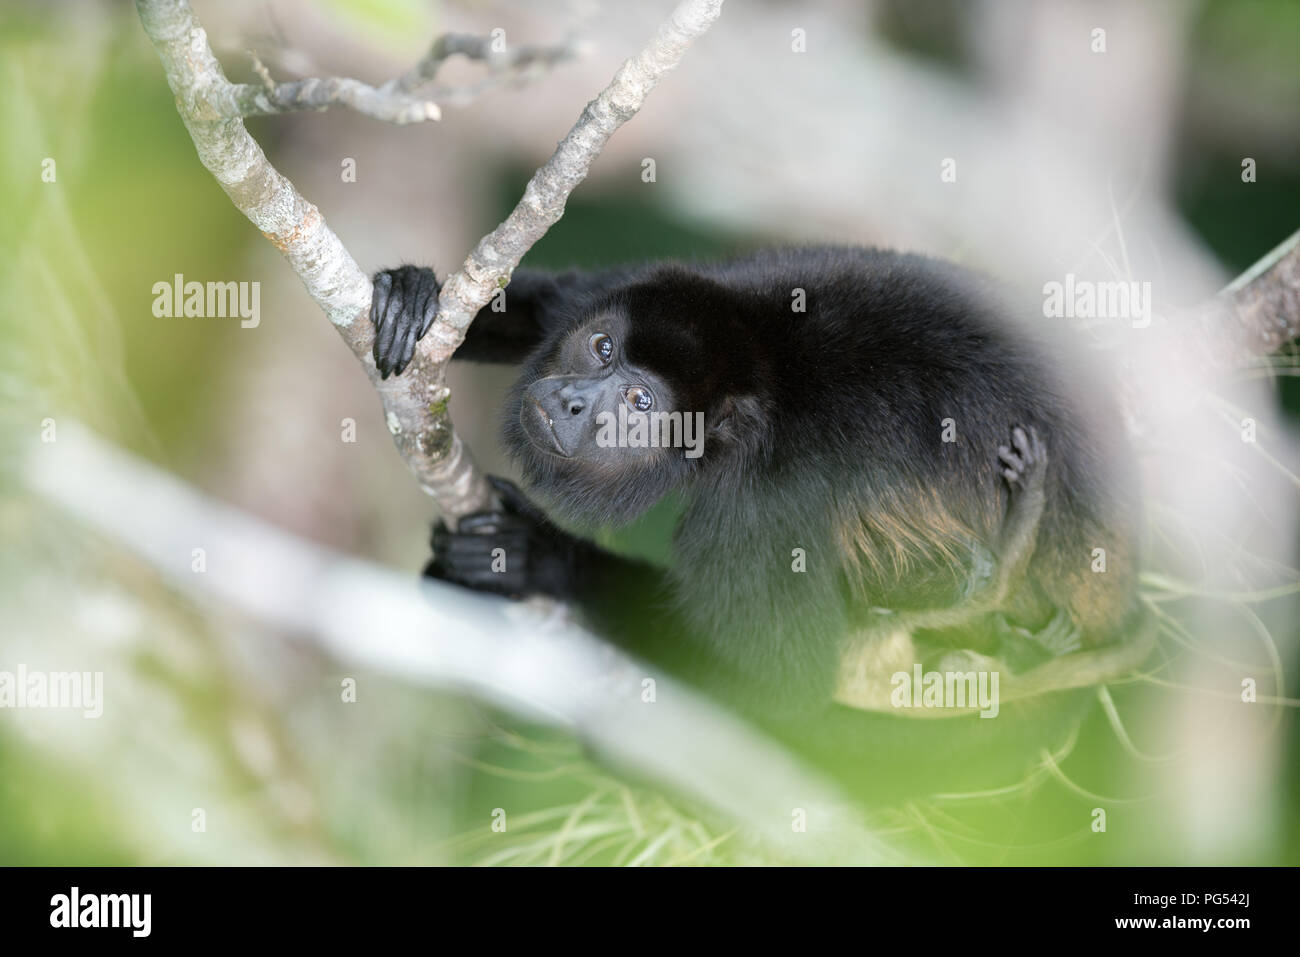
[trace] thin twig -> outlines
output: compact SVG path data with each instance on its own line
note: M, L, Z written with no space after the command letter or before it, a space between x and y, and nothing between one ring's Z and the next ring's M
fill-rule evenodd
M575 56L576 48L571 39L555 46L533 45L522 45L499 51L493 49L496 39L490 36L449 33L436 38L426 55L403 75L384 84L379 90L387 94L409 94L433 80L443 63L453 55L463 55L471 59L483 61L495 76L533 74L552 67Z
M571 40L555 46L523 45L496 52L496 37L446 33L435 40L427 54L408 71L378 87L347 77L307 78L275 84L263 63L253 55L253 68L261 80L261 84L232 84L213 104L228 118L265 116L310 110L318 111L341 106L379 120L399 125L440 119L439 99L447 99L461 105L492 89L511 84L518 85L575 56L577 47ZM432 81L444 60L458 53L485 62L491 74L485 79L464 87L440 86L420 96L415 92Z
M321 111L336 106L345 106L361 114L398 125L440 119L441 111L433 100L385 92L355 79L340 77L311 78L271 85L239 84L231 85L230 100L236 115L243 117L267 116L307 110Z

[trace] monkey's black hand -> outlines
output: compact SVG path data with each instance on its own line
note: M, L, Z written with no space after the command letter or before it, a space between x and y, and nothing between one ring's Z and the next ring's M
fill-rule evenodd
M376 365L385 379L391 374L401 374L413 356L416 343L426 333L436 314L440 287L432 270L408 265L394 269L380 271L373 277L373 294L370 315L375 331L373 354Z
M424 570L425 575L475 589L516 597L542 593L563 599L576 596L585 560L597 551L595 547L554 526L511 482L490 475L489 480L503 502L499 511L473 513L461 519L454 533L440 520L432 532L433 557Z

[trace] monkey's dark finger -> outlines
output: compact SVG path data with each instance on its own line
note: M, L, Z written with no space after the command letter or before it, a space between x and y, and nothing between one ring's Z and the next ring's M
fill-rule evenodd
M413 357L416 345L421 335L421 331L418 323L414 317L419 315L408 310L403 316L402 324L395 336L393 350L393 374L400 376L410 362Z
M384 311L377 326L374 347L374 358L383 378L387 378L392 373L394 366L393 344L405 311L405 297L403 284L396 282L393 291L386 301Z
M458 535L450 537L444 551L449 560L473 560L491 555L499 549L523 555L527 546L527 536L522 531L500 535Z
M383 374L384 370L383 364L384 358L379 345L384 326L384 320L391 302L394 279L391 271L382 271L375 274L373 280L370 318L375 336L372 352L376 365Z
M527 497L515 484L501 477L488 475L488 480L501 499L504 506L519 515L530 519L538 523L547 523L547 518Z
M405 333L405 337L400 342L400 349L398 353L394 374L401 375L413 356L416 343L419 337L419 329L415 323L411 323Z
M489 534L497 530L506 524L507 518L503 513L496 511L488 511L486 512L477 512L463 517L459 520L457 528L459 533L484 534Z
M375 331L377 351L386 327L394 315L394 306L399 305L402 298L402 283L396 272L391 270L375 274L372 296L371 321Z
M490 554L495 548L503 547L505 540L494 535L455 535L448 540L445 552L450 557L472 557Z
M472 570L490 565L504 557L512 563L522 564L527 554L526 542L518 540L473 537L478 540L462 540L451 544L444 558L449 565L465 570Z
M400 375L413 358L416 345L426 332L436 312L439 287L431 270L416 270L409 278L413 281L414 287L409 297L409 307L404 314L403 331L399 331L397 342L401 346L397 358L396 374Z
M383 314L388 297L391 293L393 282L393 277L390 271L382 271L375 274L372 281L372 293L371 316L372 323L377 324L379 317Z
M422 338L428 330L438 310L438 298L440 289L431 271L426 277L422 276L420 288L420 296L417 302L414 312L419 319L416 340Z
M1026 462L1019 456L1012 452L1007 447L1000 447L999 452L999 460L1006 465L1018 472L1024 472Z
M1010 468L1001 470L1003 475L1013 486L1019 483L1022 477L1020 472Z

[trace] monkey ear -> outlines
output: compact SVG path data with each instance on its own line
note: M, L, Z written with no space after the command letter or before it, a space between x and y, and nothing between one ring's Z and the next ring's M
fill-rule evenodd
M756 450L764 445L768 428L768 416L759 400L753 396L738 396L728 395L712 415L712 420L705 423L708 440L749 451Z

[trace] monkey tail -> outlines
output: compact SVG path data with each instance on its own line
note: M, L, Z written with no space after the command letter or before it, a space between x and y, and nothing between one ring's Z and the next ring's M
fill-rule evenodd
M866 710L839 702L792 733L776 733L835 779L852 795L872 806L939 793L967 792L1006 787L1024 779L1040 760L1043 750L1055 751L1075 733L1097 699L1085 689L1128 676L1148 658L1160 628L1157 618L1147 607L1135 609L1121 641L1061 656L1021 675L1011 676L999 690L1000 712L995 720L986 720L968 711L951 711L946 719L926 720L891 709Z

